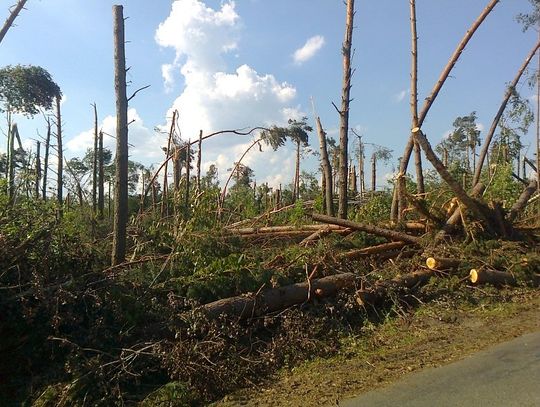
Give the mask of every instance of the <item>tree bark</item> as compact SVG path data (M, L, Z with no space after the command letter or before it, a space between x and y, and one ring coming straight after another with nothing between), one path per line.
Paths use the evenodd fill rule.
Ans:
M42 192L42 199L45 200L47 199L47 179L48 171L49 155L50 147L51 129L51 125L50 120L47 116L46 122L47 120L47 132L45 141L44 162L43 169Z
M12 27L15 20L19 14L20 12L24 7L27 0L19 0L18 2L10 13L9 17L6 20L1 30L0 31L0 43L2 42L6 34L11 27Z
M323 177L325 181L324 196L325 203L326 209L326 214L329 216L334 216L333 203L333 189L332 170L328 154L326 139L326 134L324 131L319 117L317 117L316 120L317 133L319 138L320 151L321 157L321 163L323 171Z
M98 177L99 175L98 184L98 218L103 220L104 216L104 184L105 180L104 173L104 166L103 135L103 131L100 130L98 140Z
M14 146L15 138L15 133L18 131L17 124L11 122L11 116L12 115L8 114L9 117L8 122L8 135L7 158L7 185L8 199L10 204L13 204L14 200L15 190L15 159L14 154L15 150Z
M185 205L185 212L186 216L189 216L189 211L190 189L190 168L191 164L190 160L191 150L191 145L189 141L188 142L186 148L187 149L186 154L186 184Z
M426 266L431 270L441 270L454 269L460 266L461 260L452 258L430 257L426 259Z
M364 248L351 250L340 254L339 257L344 258L351 260L355 259L389 252L390 251L400 249L406 246L408 243L404 242L397 241L393 242L384 243L379 245L367 247Z
M529 184L522 193L518 199L512 207L507 217L508 222L513 222L517 217L522 210L526 207L528 202L530 198L538 188L537 181L533 179Z
M347 219L348 199L347 177L348 175L348 141L350 96L352 72L351 65L351 56L354 13L354 0L347 0L346 24L345 37L342 48L343 60L343 75L342 94L340 112L340 143L339 166L339 189L338 212L339 219Z
M374 153L372 156L371 162L372 166L371 183L371 188L374 193L376 190L376 157Z
M487 283L491 284L495 286L501 286L508 285L513 286L517 285L516 279L514 277L511 273L493 270L471 269L470 272L470 281L474 284L483 284Z
M97 108L96 103L93 104L94 118L94 142L92 174L92 208L94 216L96 215L97 211L97 194L98 172L98 143L99 139L98 128L98 119Z
M403 233L370 225L363 224L342 219L335 218L318 214L312 214L312 218L316 221L338 225L355 230L358 230L384 237L391 240L402 241L413 244L420 244L420 238Z
M203 132L204 131L200 130L198 143L197 160L197 191L201 191L201 169L202 149L202 136Z
M41 170L41 156L40 158L41 150L41 145L40 141L37 141L36 152L35 173L36 178L35 179L35 199L38 200L40 196L40 192Z
M463 37L447 64L441 73L429 96L425 100L423 107L419 115L417 127L421 128L426 117L431 107L445 82L469 41L472 37L478 28L493 9L499 2L499 0L491 0ZM411 133L400 164L399 173L402 174L406 174L408 165L414 144L414 138Z
M303 225L298 227L292 226L269 226L263 227L233 228L227 228L227 232L232 234L239 235L246 235L264 233L282 232L295 231L304 231L309 232L314 231L318 231L322 229L335 230L345 230L346 228L336 225L325 225Z
M451 175L433 151L429 142L425 136L419 128L414 128L413 133L414 137L418 142L424 151L427 158L443 179L450 187L456 196L479 220L483 221L486 228L493 230L491 223L485 215L479 205L475 200L468 196L464 189L461 186Z
M355 277L353 273L343 273L310 281L272 289L267 289L258 294L249 296L240 296L223 299L204 305L199 308L211 318L216 318L223 314L229 316L244 319L250 318L285 309L294 305L307 302L314 298L323 298L336 295L341 290L354 287Z
M409 289L427 284L429 282L430 278L436 276L436 270L420 270L405 275L396 277L390 280L377 282L372 289L361 289L356 292L356 300L359 305L363 306L380 304L387 297L388 293L392 290L407 288Z
M472 184L475 185L479 182L483 165L489 150L489 147L495 132L506 107L517 85L525 70L534 56L534 55L540 47L540 41L535 44L535 45L525 60L511 84L509 85L502 102L493 120L490 128L485 138L476 166Z
M63 146L61 106L61 101L60 96L56 96L56 123L57 129L56 133L57 139L57 151L58 155L57 172L57 201L59 206L58 213L61 218L63 214Z
M128 123L127 116L128 102L126 92L125 38L124 31L124 26L123 7L116 4L113 8L114 32L114 64L116 103L116 114L117 118L116 131L116 155L115 159L116 165L114 212L112 264L114 266L121 263L125 260L127 240L128 202Z

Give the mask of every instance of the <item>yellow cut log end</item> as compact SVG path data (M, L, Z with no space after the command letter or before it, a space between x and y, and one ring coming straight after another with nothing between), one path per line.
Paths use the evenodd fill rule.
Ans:
M470 276L470 281L473 283L477 283L479 280L479 274L477 270L476 269L472 269L471 268L469 278Z
M432 257L430 257L426 259L426 266L431 270L437 269L438 267L438 263L436 259Z

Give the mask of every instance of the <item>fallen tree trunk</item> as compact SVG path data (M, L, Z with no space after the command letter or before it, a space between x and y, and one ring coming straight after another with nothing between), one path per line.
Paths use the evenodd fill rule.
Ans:
M400 249L406 246L408 244L405 242L398 241L396 242L391 242L373 246L357 249L351 250L340 254L339 257L342 258L350 259L350 260L369 256L388 252L393 250Z
M363 289L356 291L356 300L358 304L362 306L371 305L375 305L383 301L392 289L411 288L427 284L430 278L437 275L436 270L427 270L421 270L400 276L394 278L390 280L382 281L377 282L373 288L369 289Z
M336 295L342 289L354 287L355 279L355 275L351 273L343 273L314 280L282 287L264 290L256 295L240 296L222 299L199 307L205 314L212 318L216 318L223 314L244 319L263 315L272 312L282 310L294 305L306 302L314 298L323 298Z
M317 221L338 225L355 230L363 231L367 233L378 235L394 241L401 241L413 244L419 244L421 239L418 237L409 235L405 233L395 231L374 226L350 221L319 214L312 214L312 218Z
M262 233L247 234L235 235L225 235L225 238L229 238L249 239L253 240L260 239L271 239L275 238L286 239L293 239L300 238L302 239L314 233L309 230L298 230L296 231L270 232ZM345 235L351 232L350 229L340 229L338 230L332 230L332 232L341 235Z
M431 270L443 270L454 269L460 266L461 260L452 258L440 258L430 257L426 259L426 266Z
M487 283L491 284L495 286L500 286L507 285L514 286L518 284L515 278L511 273L494 270L480 269L471 269L469 277L471 282L474 284L483 284Z
M346 228L342 228L338 226L334 225L326 225L313 233L300 242L300 246L307 247L316 243L320 239L325 236L333 232L343 232L343 234L350 232L350 229Z
M309 232L318 231L323 229L330 230L343 230L346 228L336 225L303 225L298 227L294 226L279 226L257 227L237 228L231 229L227 229L227 233L235 234L244 235L264 233L283 232L296 231Z
M516 202L512 207L508 215L507 220L510 222L512 222L516 219L518 215L527 205L531 196L532 196L537 189L537 180L532 180L522 193Z

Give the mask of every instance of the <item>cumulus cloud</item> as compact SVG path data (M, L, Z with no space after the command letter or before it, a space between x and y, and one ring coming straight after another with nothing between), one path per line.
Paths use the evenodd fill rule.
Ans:
M320 35L316 35L308 39L305 44L294 52L293 57L294 62L299 65L302 64L315 56L320 49L324 46L325 42L324 37Z
M175 75L182 76L185 87L173 103L167 114L170 119L174 110L179 112L178 124L183 139L196 139L201 128L205 134L227 129L243 129L274 124L283 125L288 119L301 117L301 109L293 104L296 94L295 86L279 80L271 73L260 73L245 63L233 69L227 67L225 56L238 49L241 30L241 19L237 13L234 0L222 2L220 7L213 9L200 0L175 0L172 5L170 14L157 28L155 39L160 46L174 48L175 59L162 67L165 88L170 88L174 81ZM232 134L228 134L209 139L203 146L204 168L215 163L219 169L221 182L227 177L226 169L231 168L255 135L244 137ZM270 154L265 147L263 154L254 149L245 159L244 164L251 166L259 178L263 173L289 171L287 167L278 162L270 169L267 159L261 159L261 155Z
M129 155L135 157L135 161L139 161L146 165L150 165L162 161L164 157L161 147L165 145L167 141L167 136L149 129L145 126L143 121L137 112L133 107L128 110L129 133ZM77 156L81 157L85 154L88 148L93 148L94 138L94 129L89 129L72 138L66 142L66 155L69 157ZM111 149L114 154L115 148L116 120L115 116L109 115L104 118L100 124L100 128L104 133L104 147Z

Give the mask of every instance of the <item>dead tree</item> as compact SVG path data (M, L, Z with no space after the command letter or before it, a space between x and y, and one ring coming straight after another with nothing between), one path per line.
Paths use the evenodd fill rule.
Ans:
M61 101L60 96L56 96L56 126L57 148L58 159L57 168L57 200L59 207L58 213L61 218L63 211L62 209L63 203L63 156L62 133Z
M12 27L15 20L19 14L20 12L24 7L27 1L28 0L19 0L17 4L13 7L8 18L6 20L1 30L0 31L0 43L1 43L9 29Z
M342 48L343 60L343 77L341 106L338 110L340 117L340 140L339 163L339 187L338 216L342 219L347 219L348 193L348 185L347 181L348 169L348 142L349 120L349 113L351 82L353 72L351 66L351 57L354 13L354 0L347 0L346 23L345 37Z
M327 149L326 138L326 134L323 128L319 117L317 115L316 120L316 124L317 132L319 139L320 150L321 158L321 164L323 171L324 187L324 199L327 216L334 216L333 205L333 188L332 171Z
M200 129L198 142L197 157L197 176L196 180L197 186L198 193L201 189L201 169L202 149L202 137L203 131L201 130Z
M418 117L418 127L421 128L426 117L437 96L442 88L445 82L469 41L476 31L500 0L491 0L479 16L473 23L460 42L445 67L441 73L430 94L425 100L423 107ZM403 154L399 169L398 177L406 174L407 168L414 145L414 138L411 133ZM396 199L399 199L400 193L396 194Z
M40 158L41 150L41 142L37 140L36 145L36 151L35 172L35 194L34 194L36 199L39 199L40 193L41 168L41 156Z
M47 132L45 142L44 160L43 169L42 192L42 196L43 200L46 200L47 186L47 175L48 171L49 153L50 147L51 129L51 125L50 120L47 116L46 120L47 122Z
M117 118L116 129L116 154L115 161L116 165L113 236L112 266L117 265L124 261L126 252L126 232L128 216L128 124L127 115L128 101L126 93L125 37L124 32L123 6L116 4L113 8L114 34L114 65L116 101L116 114Z
M95 103L93 104L94 116L94 144L93 155L92 178L92 207L94 215L97 213L97 195L98 173L98 141L99 137L98 126L98 120L97 107Z
M104 216L104 184L105 180L104 173L104 160L103 137L103 131L100 130L98 138L98 218L103 220Z

